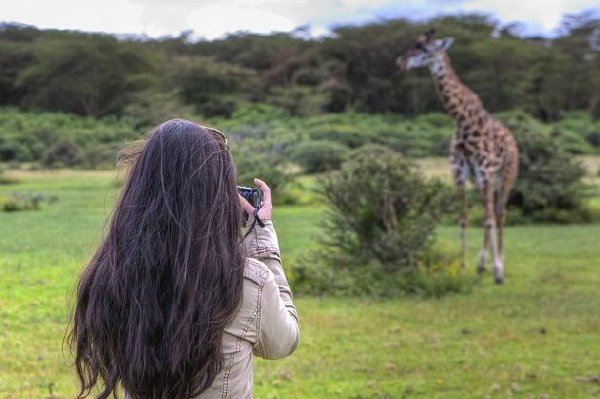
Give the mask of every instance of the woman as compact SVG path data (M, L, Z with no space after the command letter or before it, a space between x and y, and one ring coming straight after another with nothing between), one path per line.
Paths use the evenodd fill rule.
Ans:
M271 221L271 197L268 185L255 178L255 184L264 192L264 201L258 212L238 194L234 166L222 133L186 120L177 119L167 121L150 132L140 145L129 151L123 159L130 163L128 175L112 217L107 234L81 276L69 342L75 354L75 365L81 385L79 399L92 394L99 398L107 398L122 389L130 399L244 398L251 398L253 379L252 354L269 359L283 358L295 351L299 336L297 316L289 286L281 266L277 237ZM249 214L253 228L242 242L242 208Z

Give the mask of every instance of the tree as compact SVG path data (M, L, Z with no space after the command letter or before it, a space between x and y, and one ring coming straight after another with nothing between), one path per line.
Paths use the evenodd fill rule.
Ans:
M182 73L181 90L181 96L186 103L194 105L199 112L206 116L231 116L236 107L236 101L232 94L238 92L250 82L253 75L252 71L229 64L219 62L207 57L193 57Z
M43 38L36 43L34 51L34 62L19 74L18 86L26 91L25 99L26 105L30 107L69 112L85 115L100 116L110 113L119 113L131 93L147 87L152 81L153 64L149 55L137 46L120 44L115 38L107 36L90 35L76 38Z

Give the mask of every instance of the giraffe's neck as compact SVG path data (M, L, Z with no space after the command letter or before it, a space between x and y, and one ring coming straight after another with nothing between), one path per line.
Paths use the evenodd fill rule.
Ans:
M452 67L448 56L444 53L440 53L435 56L433 63L429 67L431 73L435 80L439 80L451 78L458 80L458 78L454 71Z
M481 104L477 96L467 87L462 83L452 67L448 56L444 53L439 53L430 66L430 70L435 82L439 96L442 101L445 110L459 123L465 120L468 116L469 109L474 110L482 109Z

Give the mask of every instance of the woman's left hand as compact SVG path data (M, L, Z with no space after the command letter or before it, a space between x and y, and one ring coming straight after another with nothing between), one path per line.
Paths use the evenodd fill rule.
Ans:
M267 184L263 181L255 177L254 184L263 192L263 200L259 209L258 213L258 217L262 220L270 220L272 215L272 202L271 191ZM238 194L241 206L251 217L254 213L254 207L244 198Z

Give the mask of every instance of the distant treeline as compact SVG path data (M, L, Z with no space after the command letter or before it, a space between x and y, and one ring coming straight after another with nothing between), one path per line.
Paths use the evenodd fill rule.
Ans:
M406 73L398 70L394 61L425 29L435 25L439 36L452 36L457 40L449 53L455 68L462 79L479 94L489 111L496 112L519 108L545 121L559 120L564 112L576 110L588 112L594 118L600 116L600 72L599 55L592 44L592 36L598 36L600 21L596 15L588 13L564 17L562 35L552 39L518 37L518 26L501 26L486 16L474 15L444 17L422 23L401 19L389 20L362 26L340 26L328 38L309 38L301 28L293 32L264 35L241 33L214 40L191 41L188 34L167 38L153 39L53 30L41 30L34 27L7 23L0 25L0 106L16 106L23 110L61 111L97 117L110 114L139 116L141 125L158 116L179 113L184 109L207 116L229 117L239 107L249 103L265 103L285 109L293 115L313 115L325 112L339 113L347 111L412 115L441 109L427 70Z
M341 114L322 114L311 116L292 116L281 108L261 104L240 107L231 118L215 117L208 120L196 114L182 115L188 118L201 121L217 127L226 133L237 162L253 172L261 165L267 169L261 173L271 173L274 166L291 162L299 164L305 172L312 173L335 169L345 160L351 151L368 144L380 144L411 157L444 156L448 154L453 123L451 117L441 113L429 113L411 117L393 114L369 114L349 112ZM130 116L94 118L55 112L23 112L10 107L0 107L0 162L21 163L33 163L43 167L72 167L95 168L114 167L117 152L126 142L139 139L149 126L138 126L139 120ZM527 132L532 131L543 135L570 154L600 154L600 119L593 119L583 111L573 111L565 114L559 121L544 123L521 111L495 113L497 118L507 125L519 139Z

